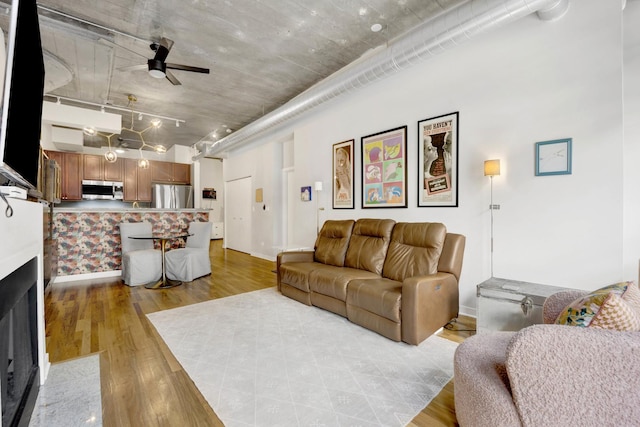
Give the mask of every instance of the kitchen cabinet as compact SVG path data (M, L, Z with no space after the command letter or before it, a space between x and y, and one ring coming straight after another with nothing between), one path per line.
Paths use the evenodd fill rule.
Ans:
M189 184L191 183L190 174L191 170L189 164L156 161L151 161L151 178L153 182Z
M43 204L43 274L44 286L45 288L57 277L57 263L58 259L57 252L57 242L53 238L53 204L45 203L47 204Z
M124 159L124 177L123 181L124 187L124 201L134 202L132 201L151 202L151 168L143 169L138 167L138 160L134 159Z
M50 151L47 154L50 159L56 160L60 166L61 178L61 201L77 201L82 200L83 157L82 154L77 153Z
M116 162L110 163L101 155L83 155L83 179L87 180L110 181L123 182L123 170L124 163L122 158L118 158Z
M224 228L224 223L222 222L213 222L212 225L211 235L211 239L221 239L223 238Z

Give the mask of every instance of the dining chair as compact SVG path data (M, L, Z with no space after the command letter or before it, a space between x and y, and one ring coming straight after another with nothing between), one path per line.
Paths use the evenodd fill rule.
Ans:
M188 282L211 273L211 265L209 255L209 251L211 236L212 223L208 222L191 222L188 227L189 237L187 237L185 247L171 250L165 253L165 262L166 276L172 280L178 280Z
M135 286L147 284L160 280L162 273L162 251L154 249L153 239L131 239L130 236L152 236L152 226L150 222L123 223L119 225L120 229L122 256L122 278L124 283L130 286Z

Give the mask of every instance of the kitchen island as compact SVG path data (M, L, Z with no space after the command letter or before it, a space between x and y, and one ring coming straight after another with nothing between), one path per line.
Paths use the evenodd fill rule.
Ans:
M94 273L119 273L121 269L121 247L119 222L135 222L146 221L152 223L153 233L174 233L187 230L190 222L195 221L205 222L209 220L209 209L163 209L141 208L79 208L53 207L53 238L57 245L58 256L57 269L58 280L65 280L65 276L82 275ZM185 242L181 239L172 242L172 248L183 247Z

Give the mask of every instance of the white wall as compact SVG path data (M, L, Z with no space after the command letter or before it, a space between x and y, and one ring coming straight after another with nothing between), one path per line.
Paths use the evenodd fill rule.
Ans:
M301 187L322 180L327 191L320 195L321 219L334 218L386 217L401 221L441 221L450 231L468 236L461 282L461 312L475 314L475 286L490 276L490 245L489 179L483 176L483 160L498 158L502 160L502 174L494 179L494 202L502 206L494 215L494 276L590 290L623 279L634 279L626 265L638 263L639 249L631 244L623 245L623 188L629 183L623 172L623 149L632 150L623 144L622 59L622 23L620 2L572 1L568 14L556 22L543 22L534 15L469 42L366 89L325 104L285 130L294 134L294 179ZM355 210L331 210L330 196L332 144L352 138L356 139L356 197L360 197L360 137L402 125L408 125L408 209L361 209L357 198ZM417 121L459 110L459 206L455 208L417 208ZM573 172L570 176L534 177L534 142L573 137ZM312 246L315 238L315 204L299 202L294 210L295 241ZM267 139L253 148L230 154L224 170L269 160L263 144L274 144ZM627 178L635 178L634 188L626 187L625 191L638 193L638 178L628 173ZM638 196L625 210L638 210Z
M194 164L199 164L199 186L195 189L197 202L199 207L211 209L209 216L210 222L224 222L224 191L223 168L222 161L215 159L203 158ZM216 191L216 199L202 199L202 188L214 188Z
M638 262L640 255L640 170L637 163L640 158L640 33L637 26L640 21L640 1L629 1L623 14L624 34L624 134L624 184L623 188L624 202L624 234L624 278L640 280L638 276Z

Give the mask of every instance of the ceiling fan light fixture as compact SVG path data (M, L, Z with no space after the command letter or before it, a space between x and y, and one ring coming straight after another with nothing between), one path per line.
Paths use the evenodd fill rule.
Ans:
M154 59L148 59L148 66L149 74L153 77L158 79L166 77L166 64L162 61Z

